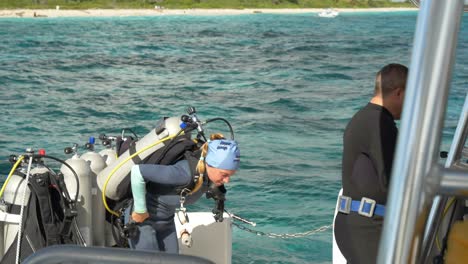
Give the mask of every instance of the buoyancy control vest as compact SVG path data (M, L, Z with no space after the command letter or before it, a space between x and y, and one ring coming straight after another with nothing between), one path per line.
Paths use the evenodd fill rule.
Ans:
M72 229L77 213L74 202L69 197L63 178L48 171L40 173L33 174L29 182L28 186L31 192L28 203L25 207L22 232L21 231L20 258L21 261L38 250L45 247L58 244L78 244L82 243L76 231ZM16 257L18 234L6 252L1 261L2 264L15 263ZM20 206L16 205L11 205L6 210L11 213L19 214Z
M115 161L100 172L97 176L97 183L104 196L115 201L121 201L128 193L128 188L130 180L129 175L131 168L136 164L140 164L150 155L161 149L166 149L167 144L170 144L176 137L183 136L190 138L190 130L194 128L190 126L181 130L181 123L180 118L174 117L160 119L152 130L142 138L134 141L126 141L119 150L118 157ZM128 146L126 150L124 145Z
M199 183L203 183L209 186L206 194L206 198L215 200L216 204L212 212L214 213L216 221L223 221L225 195L227 191L223 185L217 186L208 179L206 172L202 175L199 174L196 169L201 156L202 148L201 150L200 145L189 139L185 138L181 138L170 145L168 145L168 149L164 152L158 154L157 152L148 158L147 161L152 160L159 163L154 163L152 164L172 165L179 161L184 159L188 161L192 180L185 185L175 186L163 186L149 182L147 185L148 192L156 193L160 195L166 195L170 194L185 195L195 191L200 187ZM202 176L204 181L200 182Z
M162 186L151 182L147 183L147 190L152 193L156 193L160 195L173 194L180 194L184 190L192 191L196 183L199 179L200 175L197 173L196 168L201 155L201 149L197 149L197 145L193 141L181 138L182 139L178 141L172 146L170 148L164 156L154 159L157 157L150 157L148 164L173 165L179 161L184 159L188 161L192 179L188 184L179 186ZM152 161L158 162L153 164Z
M179 194L183 189L187 189L191 190L194 186L199 176L196 172L196 166L201 154L200 144L184 136L180 136L171 141L164 147L159 149L138 163L139 164L147 164L172 165L183 159L188 160L193 180L186 185L169 188L164 188L156 184L150 182L147 184L147 188L150 192L157 193L162 195L172 193ZM130 177L128 176L123 179L120 186L124 186L127 190L125 195L117 201L108 199L109 206L114 210L120 210L123 204L127 204L125 201L132 198ZM124 140L116 140L117 154L120 155L128 150L137 141L130 137ZM106 220L110 221L111 218L108 211Z
M157 193L161 195L170 194L179 194L184 190L191 190L195 187L196 183L199 179L199 176L195 170L201 155L200 145L186 137L179 137L170 142L164 147L156 151L137 164L147 164L172 165L182 160L186 159L189 163L192 179L187 185L166 187L153 183L149 182L146 187L149 193ZM119 247L128 247L127 238L134 235L135 229L133 226L125 224L124 213L127 207L132 206L133 202L131 191L130 177L125 177L125 185L128 189L127 193L120 201L108 200L109 205L114 210L120 212L120 217L116 217L108 212L106 212L106 220L115 226L112 230L114 239ZM128 150L128 148L135 144L136 140L132 138L128 138L124 140L117 140L116 143L118 156Z

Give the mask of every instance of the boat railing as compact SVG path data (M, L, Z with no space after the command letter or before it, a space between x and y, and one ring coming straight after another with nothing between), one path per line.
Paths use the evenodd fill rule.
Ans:
M441 174L439 194L434 199L430 214L427 222L423 240L422 257L423 263L427 263L432 255L431 254L437 235L442 223L448 200L448 197L455 196L464 196L459 192L462 190L468 190L468 180L463 172L460 171L458 167L462 164L460 161L468 133L468 96L467 94L465 101L453 139L447 158L445 165L446 170L441 171L436 169L434 173Z
M25 264L57 264L61 263L74 264L125 264L129 263L138 264L148 264L152 263L171 264L212 264L215 263L199 257L150 251L141 251L129 249L117 248L89 247L84 247L73 245L58 245L41 249L34 254L25 259L22 263Z
M449 91L455 59L455 54L458 35L466 0L426 0L422 1L417 21L409 75L400 130L395 157L386 215L379 251L378 263L427 263L428 259L441 218L448 196L455 196L463 190L468 190L468 171L457 169L452 166L460 156L466 140L467 132L467 103L466 101L445 168L438 165L440 146Z

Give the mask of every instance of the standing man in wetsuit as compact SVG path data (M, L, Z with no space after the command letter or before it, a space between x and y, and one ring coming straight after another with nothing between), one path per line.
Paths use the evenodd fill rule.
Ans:
M338 246L349 264L359 263L357 264L376 263L380 239L385 213L385 209L398 131L394 120L400 119L408 73L408 68L399 64L388 64L379 71L376 76L374 94L370 102L353 116L345 130L343 138L342 179L343 194L339 199L339 209L335 221L335 235Z

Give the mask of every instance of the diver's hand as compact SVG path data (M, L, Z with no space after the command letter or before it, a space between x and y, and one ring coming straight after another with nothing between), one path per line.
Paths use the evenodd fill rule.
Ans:
M148 217L149 219L149 214L148 212L142 213L140 213L132 212L132 220L136 222L136 223L140 223L144 222Z

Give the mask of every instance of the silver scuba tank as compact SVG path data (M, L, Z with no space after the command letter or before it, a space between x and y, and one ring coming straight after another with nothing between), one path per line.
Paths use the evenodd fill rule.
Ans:
M94 229L92 233L93 237L93 246L105 246L105 210L102 199L102 193L97 186L97 174L103 170L107 166L102 156L94 151L95 138L91 136L87 145L85 146L90 150L82 155L81 154L81 158L87 162L90 166L91 171L90 174L91 183L92 205L92 224Z
M126 193L128 191L129 181L128 175L133 165L144 159L159 149L165 146L164 143L169 142L162 142L158 144L154 144L168 137L176 135L180 130L180 126L181 122L179 117L171 117L159 120L155 128L134 144L115 161L98 174L97 183L102 192L104 186L107 181L107 186L105 192L106 197L115 200L122 198ZM153 146L142 152L134 158L127 160L131 155L144 149L152 145ZM116 169L119 165L120 167Z
M113 163L117 158L117 153L115 147L112 143L117 138L104 135L106 134L101 134L98 138L102 141L102 145L106 147L99 152L99 153L103 158L107 166ZM112 233L112 224L106 221L105 222L105 232L104 230L105 236L105 246L107 247L111 247L117 244ZM104 209L104 207L103 202L101 196L100 201ZM100 194L102 194L102 191L98 188Z
M13 209L18 216L20 214L19 209L17 206L27 206L30 198L31 192L28 186L24 177L20 175L15 172L11 177L6 187L3 195L3 199L6 205L11 208L17 207L18 209ZM19 229L18 223L10 223L6 222L4 225L3 232L4 232L3 249L1 253L2 257L10 247L17 236ZM48 172L48 169L40 164L39 163L36 167L32 168L29 174L31 180L35 174L40 174ZM25 175L27 174L27 167L24 167L19 170ZM24 203L22 203L24 194L26 194L25 198Z
M112 143L115 139L115 137L109 137L104 134L99 135L99 139L101 139L102 143L102 145L106 147L98 153L103 157L103 158L106 163L106 165L110 165L112 163L117 159L117 155L115 147Z
M26 180L21 176L15 173L11 177L9 182L4 191L3 197L5 204L4 212L8 213L6 209L9 207L12 208L22 205L23 194L24 195L26 191L26 198L23 205L26 206L28 203L30 195L30 190L26 183ZM2 248L1 254L3 258L3 256L16 238L18 231L18 223L13 223L5 222L2 229L3 235L1 238L3 243ZM19 215L19 210L15 210L15 214ZM26 173L26 170L23 171Z
M76 178L69 168L64 165L61 166L60 171L64 176L64 180L71 199L77 201L76 205L77 207L77 218L78 226L88 246L93 246L93 225L92 206L93 200L91 188L92 189L91 169L90 164L83 159L76 153L78 145L75 144L73 148L66 148L64 153L69 154L74 153L73 157L64 161L71 166L78 176L79 183L76 182ZM78 197L76 197L77 184L79 184L79 190Z
M27 205L28 200L30 195L30 189L26 186L26 181L23 176L21 176L15 173L11 177L9 182L5 189L3 196L3 198L6 204L13 205L21 205L22 203L23 195L25 191L26 193L26 199L24 204L22 205ZM30 175L34 170L37 173L38 168L32 168ZM24 172L26 173L25 169Z
M101 150L99 153L103 158L107 166L111 164L117 159L116 150L111 148L108 148Z

